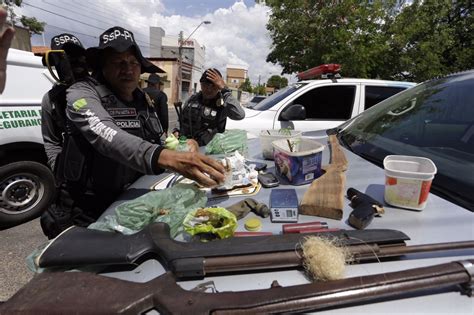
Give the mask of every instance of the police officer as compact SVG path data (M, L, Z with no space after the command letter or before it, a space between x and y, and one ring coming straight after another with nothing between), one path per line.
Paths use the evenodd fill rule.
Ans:
M162 131L155 109L146 94L138 88L140 74L144 72L158 72L158 68L143 57L134 39L133 33L120 27L112 27L99 36L99 46L87 50L88 62L94 70L94 77L73 84L67 91L67 138L59 159L57 170L63 177L65 185L63 197L56 209L48 208L48 213L53 219L42 225L46 235L51 238L71 224L85 226L97 219L125 188L142 174L157 174L166 169L177 172L205 186L214 186L224 181L224 169L221 164L211 158L197 152L197 143L191 143L191 152L177 152L165 149L157 143Z
M42 134L44 142L45 151L48 159L48 164L53 171L55 167L57 155L61 152L62 148L65 128L66 89L77 80L82 80L88 76L87 65L84 47L78 38L70 34L64 33L51 38L51 50L64 50L64 54L48 54L48 57L43 57L43 65L55 68L60 80L52 89L45 94L42 100L42 110L41 114L42 124Z
M216 68L206 69L200 80L201 86L201 91L191 96L184 105L180 113L180 134L196 140L201 145L206 145L213 137L217 133L221 133L225 131L226 121L227 117L234 120L240 120L245 117L245 113L238 101L232 96L231 91L227 88L220 72Z
M168 98L166 94L161 90L162 84L160 77L156 74L152 73L146 80L148 85L143 91L147 93L153 99L154 105L158 111L158 116L164 132L167 135L169 123L168 112Z

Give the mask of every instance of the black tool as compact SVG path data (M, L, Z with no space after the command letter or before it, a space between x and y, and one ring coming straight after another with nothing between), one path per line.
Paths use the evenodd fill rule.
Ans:
M279 186L279 181L277 177L272 173L262 173L258 174L258 179L262 186L266 188L270 188Z
M350 215L348 220L349 224L355 228L360 229L365 229L372 221L375 215L378 215L384 213L384 209L382 204L376 200L369 196L353 188L349 188L347 191L347 195L351 202L350 205L354 209Z

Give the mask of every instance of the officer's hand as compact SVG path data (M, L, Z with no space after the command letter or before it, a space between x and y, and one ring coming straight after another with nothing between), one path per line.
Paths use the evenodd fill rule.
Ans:
M12 27L6 27L2 34L0 32L0 95L3 91L5 86L6 76L6 59L11 42L13 38L15 32ZM7 13L4 9L0 7L0 31L2 30L6 20Z
M189 150L187 151L192 152L199 152L199 144L193 139L189 139L188 138L187 143Z
M185 177L195 181L201 185L207 187L214 187L224 182L225 176L224 174L225 170L221 163L209 157L197 152L178 152L166 149L164 149L160 154L158 163L160 167L179 173Z
M220 90L224 88L225 87L225 83L223 79L215 70L211 69L209 69L208 71L207 69L206 75L207 79L208 79L213 82L214 85Z

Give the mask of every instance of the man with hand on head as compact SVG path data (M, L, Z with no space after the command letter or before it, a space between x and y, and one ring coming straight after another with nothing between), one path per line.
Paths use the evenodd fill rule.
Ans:
M227 88L220 72L216 68L206 69L200 80L201 86L201 91L191 96L186 102L183 107L179 118L180 124L180 134L196 140L201 145L205 145L210 142L214 135L225 131L226 121L227 117L234 120L241 120L245 117L245 113L240 104L232 95L231 91Z
M161 70L143 57L134 39L133 33L120 27L112 27L99 36L99 47L89 48L86 52L89 64L94 71L93 76L72 85L67 92L67 136L58 163L57 171L65 183L61 200L55 210L51 206L46 215L54 218L41 225L45 233L50 239L72 224L86 226L97 219L122 192L142 174L159 174L165 169L176 172L205 186L212 187L224 181L224 167L213 159L197 152L197 143L191 142L191 150L187 152L175 152L158 145L162 130L155 108L147 95L138 87L140 74L144 72L153 73ZM55 218L54 210L60 213Z

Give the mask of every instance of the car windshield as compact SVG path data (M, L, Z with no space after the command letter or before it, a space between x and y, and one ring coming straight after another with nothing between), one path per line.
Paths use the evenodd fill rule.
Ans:
M254 110L262 111L270 109L272 107L292 93L299 89L303 86L307 84L308 83L296 83L282 89L275 93L269 96L251 108Z
M474 212L474 75L474 71L469 71L430 81L407 90L390 98L367 110L360 115L340 126L339 138L343 144L355 153L368 160L381 166L386 155L391 154L419 156L429 158L435 163L437 170L431 191Z

